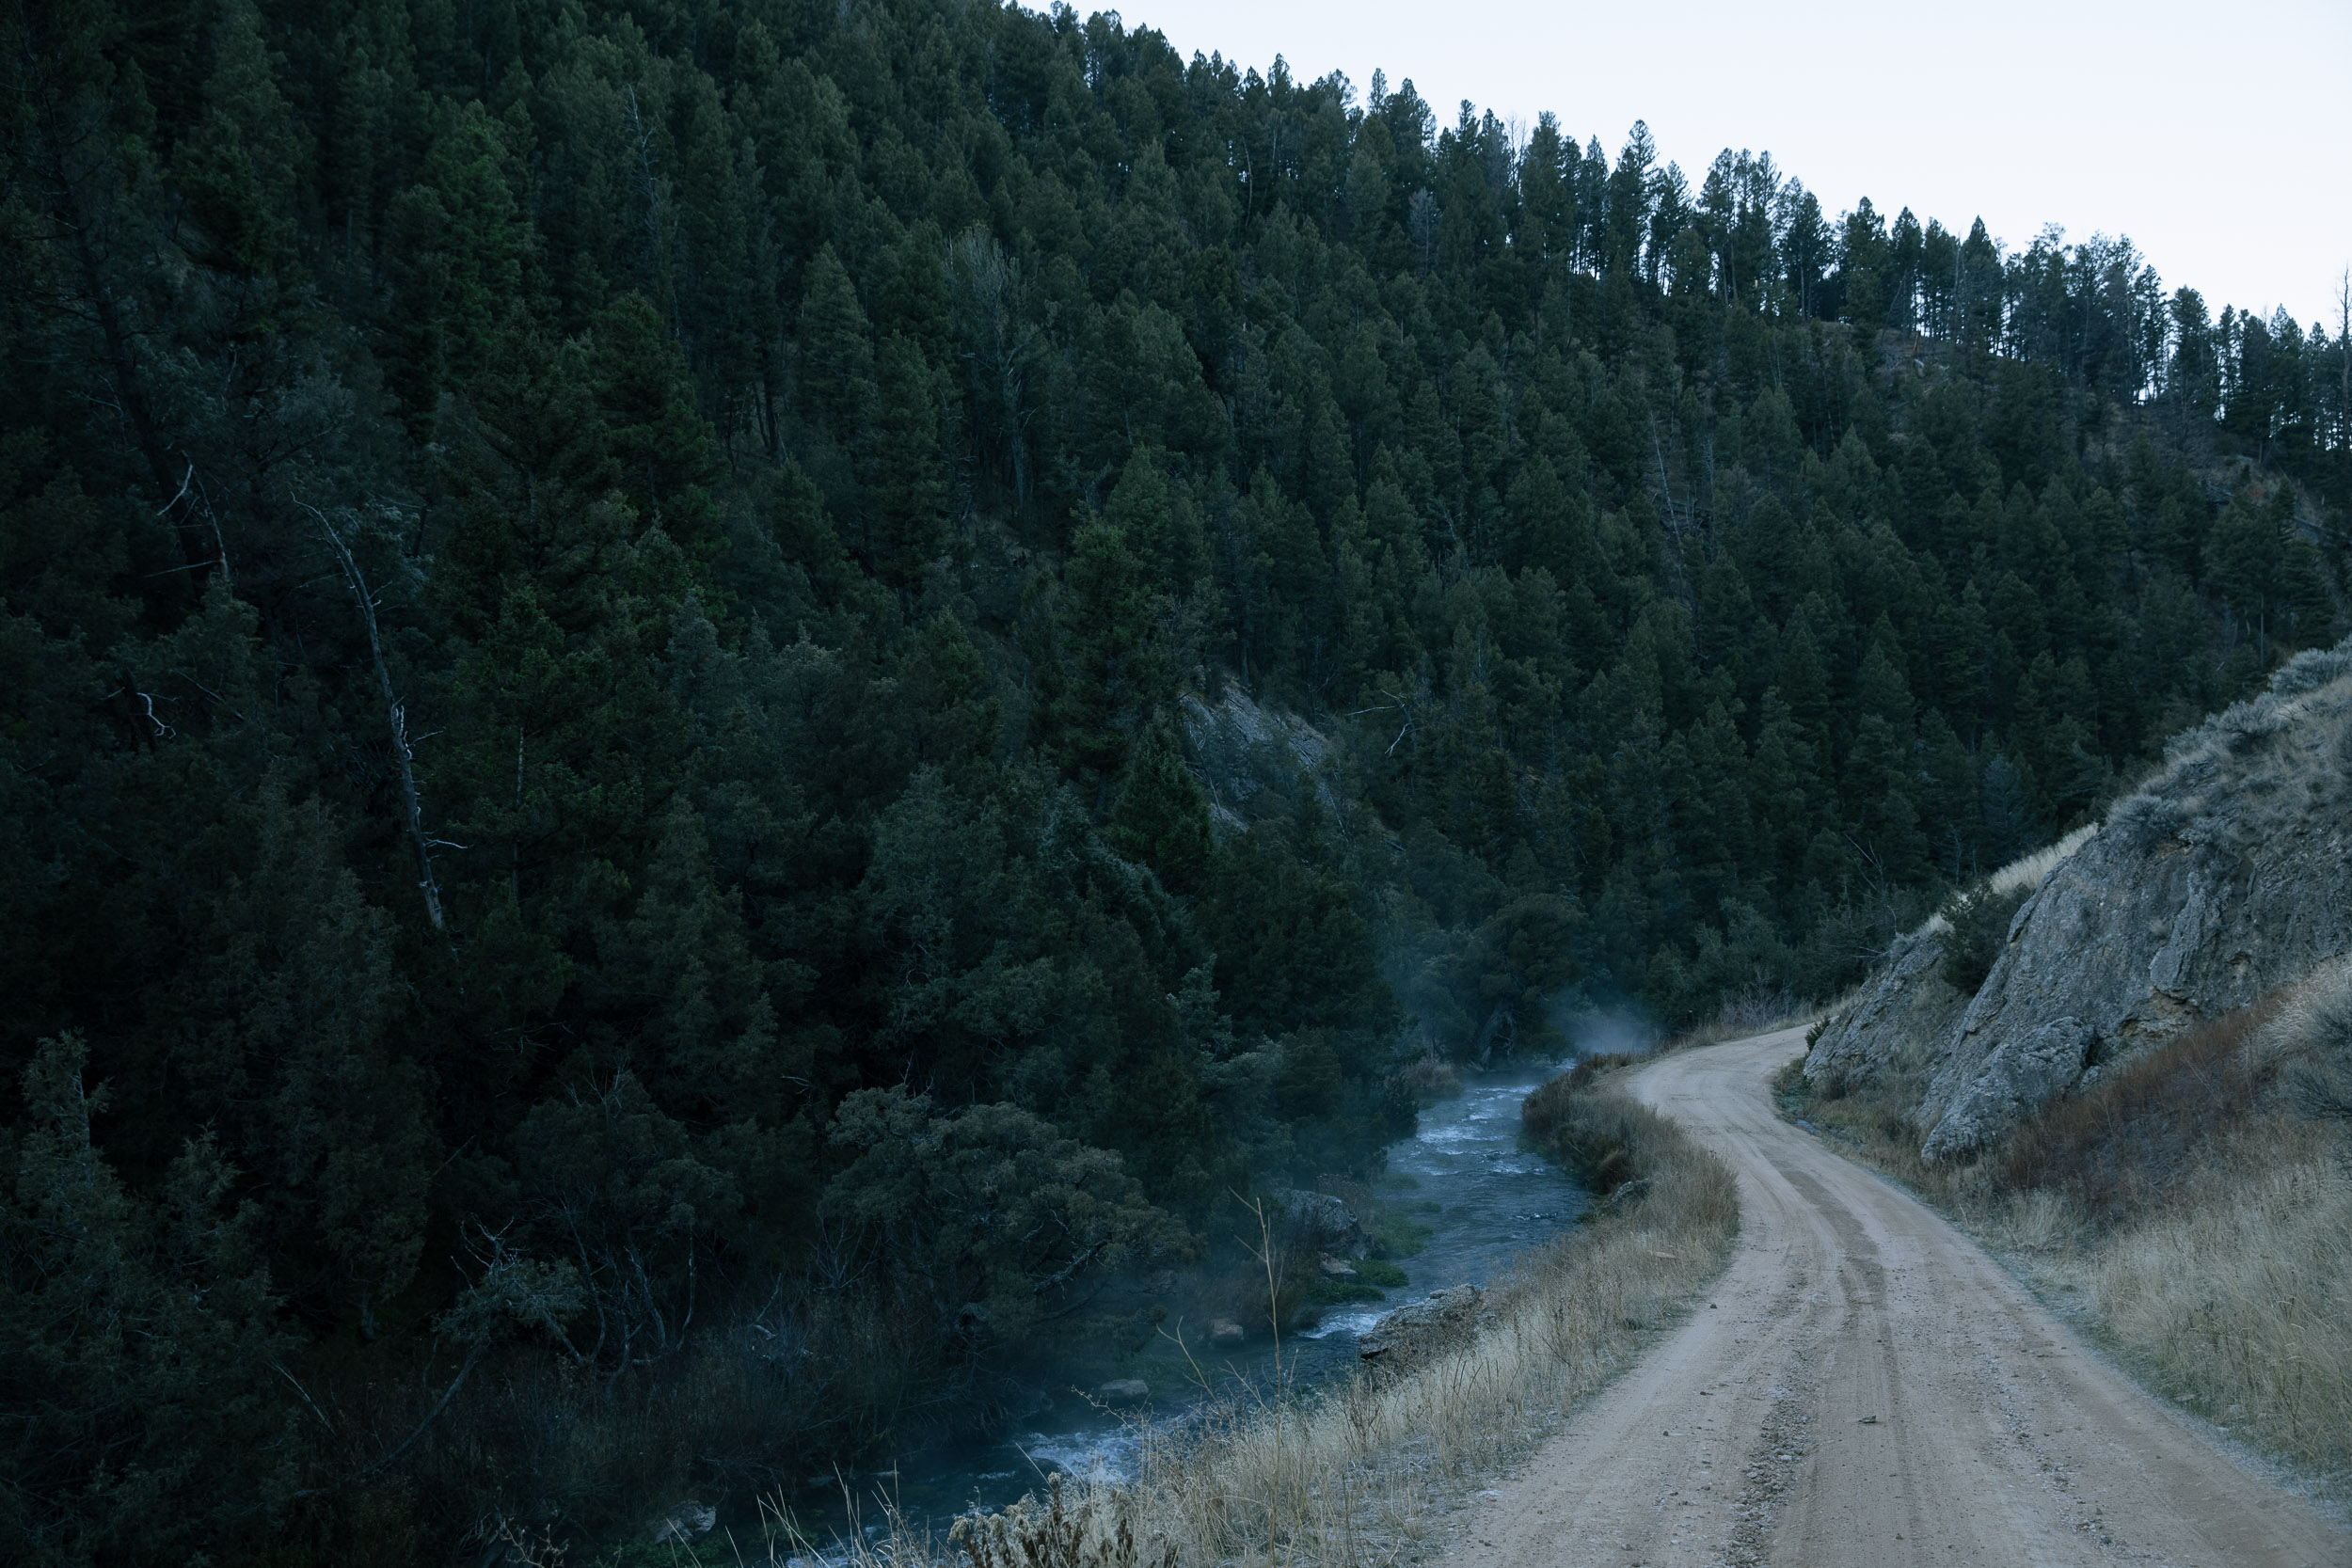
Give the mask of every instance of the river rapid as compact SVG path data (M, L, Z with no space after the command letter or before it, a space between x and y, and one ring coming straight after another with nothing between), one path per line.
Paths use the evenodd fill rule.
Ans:
M1282 1335L1279 1367L1295 1387L1309 1387L1345 1374L1357 1362L1357 1338L1387 1312L1459 1283L1484 1285L1505 1270L1515 1256L1575 1221L1589 1202L1583 1188L1518 1140L1521 1101L1557 1068L1532 1064L1465 1074L1463 1091L1422 1109L1417 1134L1391 1146L1378 1194L1383 1205L1426 1230L1421 1250L1396 1260L1407 1278L1379 1300L1327 1308L1315 1326ZM898 1456L895 1467L850 1482L859 1521L852 1527L844 1497L796 1498L799 1527L819 1542L849 1528L878 1529L887 1498L914 1525L943 1531L958 1513L1002 1506L1042 1488L1056 1472L1120 1481L1133 1475L1146 1427L1179 1424L1192 1418L1210 1396L1195 1379L1202 1374L1220 1395L1235 1392L1235 1381L1264 1389L1276 1376L1275 1349L1263 1335L1232 1350L1210 1350L1202 1326L1170 1323L1164 1327L1183 1330L1198 1371L1166 1337L1156 1339L1114 1374L1144 1380L1151 1392L1142 1403L1115 1411L1071 1386L1038 1388L1036 1407L1000 1439L937 1445Z

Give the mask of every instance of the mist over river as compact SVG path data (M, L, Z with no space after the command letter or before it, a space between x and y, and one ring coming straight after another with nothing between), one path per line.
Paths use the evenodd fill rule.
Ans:
M1530 1064L1465 1074L1463 1092L1422 1108L1416 1135L1391 1146L1378 1193L1382 1205L1427 1230L1422 1249L1397 1260L1407 1280L1379 1300L1327 1308L1314 1327L1283 1332L1281 1365L1303 1389L1343 1375L1358 1362L1357 1338L1385 1313L1458 1283L1484 1285L1506 1269L1515 1255L1569 1225L1586 1207L1589 1196L1575 1180L1518 1142L1521 1101L1558 1068ZM895 1477L886 1465L850 1483L865 1528L876 1528L887 1496L913 1520L943 1530L956 1513L1009 1503L1058 1472L1120 1481L1133 1474L1145 1421L1158 1425L1186 1421L1206 1398L1172 1341L1157 1338L1108 1375L1145 1381L1149 1399L1123 1411L1105 1410L1068 1384L1037 1387L1038 1405L1000 1438L938 1445L898 1455ZM1234 1379L1263 1388L1274 1377L1274 1345L1263 1333L1232 1349L1211 1349L1203 1323L1170 1321L1165 1328L1183 1331L1199 1366L1221 1393L1234 1392ZM829 1500L813 1494L795 1500L802 1529L821 1543L847 1526L840 1494Z

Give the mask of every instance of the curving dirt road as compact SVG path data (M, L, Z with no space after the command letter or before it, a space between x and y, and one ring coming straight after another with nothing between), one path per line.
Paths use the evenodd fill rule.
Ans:
M1445 1557L1451 1568L1556 1568L1581 1564L2023 1565L2128 1562L2239 1568L2346 1568L2352 1539L2291 1495L2247 1470L2079 1344L1979 1246L1928 1209L1778 1118L1770 1101L1769 1077L1804 1046L1800 1029L1665 1057L1630 1080L1635 1097L1676 1118L1734 1168L1743 1211L1739 1252L1708 1299L1541 1450L1525 1475L1473 1506Z

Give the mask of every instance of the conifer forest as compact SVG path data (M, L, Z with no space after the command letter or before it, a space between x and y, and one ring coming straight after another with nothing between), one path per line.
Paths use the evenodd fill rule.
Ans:
M1182 57L1147 26L968 0L27 0L6 12L0 235L0 1555L24 1563L475 1561L500 1519L615 1538L686 1492L744 1497L930 1433L986 1427L1000 1379L1062 1339L1147 1321L1165 1281L1226 1246L1234 1196L1368 1173L1415 1118L1415 1065L1554 1051L1575 1008L1604 1005L1685 1026L1737 998L1827 998L1950 893L2127 791L2174 730L2347 627L2352 361L2344 325L2243 312L2161 279L2125 239L2047 232L2018 244L1887 202L1836 214L1762 152L1666 165L1643 124L1602 139L1424 103L1410 87ZM1258 787L1239 814L1194 745L1198 716L1246 700L1329 738L1325 775Z

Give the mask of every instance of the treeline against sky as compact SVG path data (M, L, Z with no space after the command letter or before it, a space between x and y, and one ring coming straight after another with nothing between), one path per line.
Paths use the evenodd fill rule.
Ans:
M1413 1118L1406 1059L1551 1048L1564 1006L1625 999L1682 1021L1740 991L1825 995L1948 890L2094 811L2169 731L2342 625L2352 363L2337 336L2169 293L2125 242L2045 235L2019 251L1903 212L1832 214L1766 157L1729 152L1693 181L1635 129L1618 152L1391 90L1179 58L1154 32L961 0L95 0L11 10L0 205L0 1055L8 1193L0 1242L0 1528L22 1560L435 1560L525 1523L600 1539L690 1493L739 1496L987 1412L1006 1367L1149 1307L1150 1283L1230 1232L1228 1193L1367 1169ZM1241 688L1336 737L1338 785L1216 835L1180 707Z

